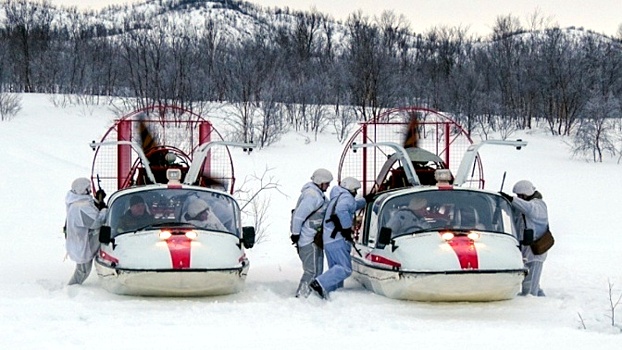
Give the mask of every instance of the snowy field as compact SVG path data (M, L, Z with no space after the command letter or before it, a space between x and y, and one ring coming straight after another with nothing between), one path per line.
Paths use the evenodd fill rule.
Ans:
M620 209L622 167L613 158L599 165L571 157L567 140L551 137L541 130L512 135L530 142L521 152L510 148L482 148L482 157L488 188L498 190L504 171L508 171L504 189L509 193L514 182L524 178L532 181L548 203L551 228L557 240L545 264L541 284L548 297L519 297L508 301L484 303L430 303L398 301L373 294L349 278L345 289L332 293L330 302L312 296L302 301L293 297L302 269L288 237L289 215L301 187L317 167L324 167L336 174L342 147L334 135L324 134L316 142L306 143L304 135L289 133L276 145L247 154L232 148L237 178L263 173L267 167L285 195L270 191L269 227L263 241L247 252L251 263L245 290L235 295L205 298L150 298L113 295L100 288L95 270L83 286L65 286L73 271L74 263L63 259L65 253L62 229L65 214L64 197L74 177L89 176L93 153L87 143L101 138L116 116L104 106L55 108L48 95L22 95L23 109L12 121L0 122L0 149L4 158L0 174L0 349L160 349L192 347L210 349L365 349L382 346L387 349L472 349L476 348L531 349L622 349L622 304L617 308L613 327L610 300L616 301L622 293L622 217Z

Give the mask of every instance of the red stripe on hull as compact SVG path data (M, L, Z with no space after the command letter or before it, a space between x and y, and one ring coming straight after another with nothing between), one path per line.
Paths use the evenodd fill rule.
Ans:
M184 235L175 235L170 237L167 241L167 243L171 257L172 263L172 267L174 270L187 269L190 267L191 245L191 240Z
M447 242L452 247L458 258L460 265L462 269L478 269L478 258L477 251L474 244L472 240L465 236L456 236Z
M119 260L116 258L106 253L105 251L101 250L99 252L100 259L101 258L115 264L118 264Z
M401 263L386 258L378 255L368 253L365 258L370 261L376 263L384 264L389 266L393 268L398 268L398 270L401 266Z

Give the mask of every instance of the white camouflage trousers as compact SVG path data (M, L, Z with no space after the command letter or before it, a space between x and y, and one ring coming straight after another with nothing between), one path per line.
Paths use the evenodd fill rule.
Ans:
M82 284L88 277L91 271L93 262L92 260L86 263L78 264L77 264L73 275L68 283L68 285L78 284Z
M310 283L323 272L323 263L324 257L323 250L316 246L314 242L307 245L298 247L298 254L303 266L303 273L296 293L296 297L302 296L307 297L310 293L309 283Z
M536 296L544 296L544 292L540 288L540 279L543 267L543 261L536 261L538 260L525 263L528 269L528 273L523 281L522 286L522 290L521 295L526 295L530 294Z

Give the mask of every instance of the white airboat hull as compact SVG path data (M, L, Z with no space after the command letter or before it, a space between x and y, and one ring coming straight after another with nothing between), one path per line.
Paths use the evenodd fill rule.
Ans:
M102 287L115 294L149 296L212 296L236 293L243 289L249 266L249 262L240 246L238 238L231 234L199 230L196 239L190 240L183 236L173 237L167 241L159 240L156 231L145 231L117 236L114 244L102 245L96 260L96 268Z
M521 283L524 277L524 273L519 271L511 272L502 272L480 273L476 272L456 273L446 273L442 272L434 273L398 272L381 270L361 264L354 264L353 276L358 280L368 289L378 294L395 299L419 301L488 301L505 300L514 298L520 290Z
M137 271L116 269L97 264L97 271L104 289L112 293L124 295L157 296L211 296L231 294L236 293L242 290L249 265L236 269L204 271Z
M395 241L396 250L390 245L382 249L358 246L362 256L354 252L352 257L353 267L353 277L366 288L376 293L390 298L419 301L492 301L512 299L517 295L526 272L520 252L516 246L516 240L508 235L488 234L483 233L479 242L462 248L451 247L448 243L444 242L438 232L421 235L401 237Z

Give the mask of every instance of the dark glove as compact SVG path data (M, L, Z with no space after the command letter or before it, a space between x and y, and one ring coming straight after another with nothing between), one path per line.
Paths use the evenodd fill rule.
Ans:
M297 245L298 242L300 238L300 235L297 235L294 234L290 235L290 238L292 242L292 245Z
M95 194L94 198L95 200L95 206L100 210L101 210L108 207L104 201L106 194L104 190L103 189L99 189Z
M513 196L507 194L501 191L498 193L500 194L509 201L512 202L513 198Z
M352 228L346 228L341 231L342 236L343 236L346 241L353 243L353 237L352 239L353 232Z
M93 201L94 204L97 209L101 211L103 209L108 207L104 200L98 201L97 198L94 198Z
M99 189L95 194L95 197L98 202L103 202L103 201L107 195L103 189Z
M376 193L373 192L369 193L363 196L364 200L365 198L366 203L371 203L373 201L375 194Z

